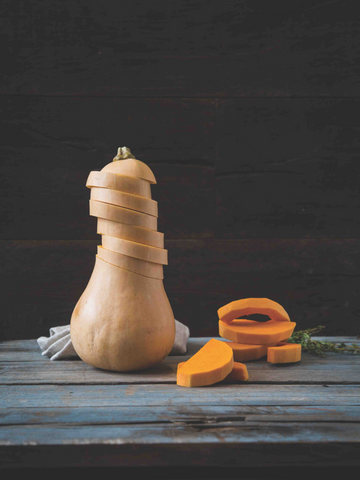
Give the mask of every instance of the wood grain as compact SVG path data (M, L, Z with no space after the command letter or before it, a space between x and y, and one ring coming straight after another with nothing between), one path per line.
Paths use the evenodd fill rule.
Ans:
M218 155L216 163L216 238L354 238L360 235L360 223L356 220L360 204L358 186L360 178L357 157L359 145L358 129L351 119L355 118L360 107L360 99L219 99L217 113Z
M1 51L2 63L8 66L1 76L1 92L7 94L133 96L239 96L357 96L359 89L359 50L355 47L359 42L359 25L355 5L346 5L340 1L307 1L300 3L279 2L275 7L269 2L254 3L248 0L223 2L212 0L205 4L197 0L190 3L175 0L118 2L105 1L99 4L82 0L73 4L42 0L35 3L24 2L3 2L1 9L3 39Z

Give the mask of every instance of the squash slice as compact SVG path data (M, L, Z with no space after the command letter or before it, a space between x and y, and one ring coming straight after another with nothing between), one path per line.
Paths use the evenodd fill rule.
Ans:
M263 345L275 344L288 338L292 335L296 324L295 322L280 322L272 320L265 322L261 322L245 319L237 319L228 324L219 319L219 332L220 336L237 343Z
M236 362L234 362L233 368L231 372L225 377L223 381L233 383L231 382L245 381L249 379L249 376L246 365L242 363ZM181 366L185 364L187 362L182 362L178 364L178 369L182 367Z
M233 349L234 361L237 362L244 362L259 359L266 356L269 346L273 346L277 343L266 345L261 345L243 344L232 342L225 342Z
M93 187L91 190L91 194L90 199L126 208L150 215L158 217L158 203L154 200L123 192L104 188Z
M277 346L269 347L267 355L267 361L274 364L283 363L293 363L301 361L301 351L302 349L301 344L288 343L284 342L280 342Z
M290 322L289 316L281 305L267 298L246 298L232 302L220 308L218 312L219 319L225 323L229 323L240 317L255 314L259 314L268 315L272 321L285 321Z
M90 188L95 187L110 189L123 192L134 195L151 199L151 187L149 182L143 179L101 171L91 171L86 182L86 187Z
M232 371L234 362L232 349L224 342L215 339L211 339L195 354L178 369L177 374L177 385L188 387L207 386L221 381Z
M136 226L117 222L101 218L97 218L97 233L103 235L119 238L145 245L147 245L163 249L164 247L164 233Z
M133 225L153 230L157 230L157 217L156 217L118 206L112 205L94 200L89 200L90 215L130 225Z

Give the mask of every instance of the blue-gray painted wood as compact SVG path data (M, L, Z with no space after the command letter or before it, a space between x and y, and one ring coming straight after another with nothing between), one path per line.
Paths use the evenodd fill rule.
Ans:
M141 424L164 424L202 425L222 424L230 425L234 422L248 421L253 422L336 422L346 423L350 422L360 422L360 406L323 406L319 407L297 406L222 406L176 406L166 405L164 406L147 406L137 407L125 406L105 407L99 406L95 408L91 407L42 407L40 411L35 407L28 407L0 408L0 426L19 425L76 425L81 426L85 424L89 425L122 424L126 425Z
M0 407L32 407L36 408L82 406L92 407L105 406L128 406L137 407L141 406L182 405L240 406L251 405L300 405L315 406L344 405L355 406L360 404L360 386L354 385L261 385L244 384L234 385L218 384L206 387L186 388L172 384L128 385L20 385L0 386Z

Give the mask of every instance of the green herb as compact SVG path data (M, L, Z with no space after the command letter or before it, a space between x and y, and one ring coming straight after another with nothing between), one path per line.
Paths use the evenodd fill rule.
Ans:
M315 355L323 357L326 352L344 353L355 354L360 354L360 346L355 344L347 345L344 343L336 343L312 340L311 336L316 334L323 330L326 326L318 326L313 328L296 332L292 336L288 341L290 343L296 343L301 344L303 350Z

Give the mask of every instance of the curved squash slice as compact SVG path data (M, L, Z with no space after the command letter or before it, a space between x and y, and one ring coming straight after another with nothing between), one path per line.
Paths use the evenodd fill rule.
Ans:
M233 368L231 372L225 377L223 381L225 382L244 381L248 380L249 376L246 365L242 363L234 362ZM186 363L187 362L182 362L178 364L178 369Z
M219 320L219 332L220 336L237 343L263 345L275 344L291 336L296 325L296 322L280 322L272 320L265 322L261 322L245 319L236 319L231 324L227 324L221 320Z
M275 364L280 363L293 363L301 361L301 345L299 344L287 343L281 342L276 346L268 348L267 361Z
M267 351L269 346L274 346L277 344L275 343L267 345L256 345L231 342L225 342L233 349L234 361L237 362L244 362L259 359L267 355Z
M289 316L282 306L276 302L266 298L246 298L232 302L220 308L218 312L219 319L225 323L229 323L238 318L246 315L259 314L268 315L272 321L285 321L289 322L290 320Z
M211 339L195 354L178 369L177 374L177 385L188 387L193 387L211 385L221 381L232 371L234 363L233 358L233 351L226 343L215 339Z

